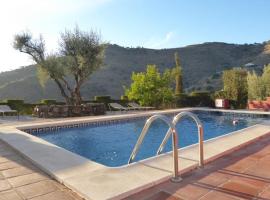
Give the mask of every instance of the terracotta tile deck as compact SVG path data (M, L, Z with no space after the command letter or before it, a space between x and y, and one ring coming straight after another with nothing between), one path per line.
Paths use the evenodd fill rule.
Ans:
M268 200L270 199L270 137L261 139L254 143L231 154L206 165L203 169L199 169L183 175L183 181L180 183L173 183L169 181L165 182L136 194L125 199L126 200L177 200L186 199L190 200L194 199L209 200L234 200L245 199Z
M23 200L27 199L36 200L83 200L81 198L64 186L51 179L50 177L43 173L11 148L5 144L0 140L0 200Z

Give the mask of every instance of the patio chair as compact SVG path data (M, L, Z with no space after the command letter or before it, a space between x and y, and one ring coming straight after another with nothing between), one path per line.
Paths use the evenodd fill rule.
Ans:
M111 111L113 110L111 109L114 109L120 111L125 111L136 110L133 108L129 107L125 107L117 103L110 103L108 104Z
M19 112L17 110L13 110L7 105L0 105L0 113L2 113L3 118L5 114L5 113L10 114L16 114L19 120Z
M155 108L156 107L147 107L141 106L138 104L134 102L131 102L127 104L132 108L142 110L151 110Z

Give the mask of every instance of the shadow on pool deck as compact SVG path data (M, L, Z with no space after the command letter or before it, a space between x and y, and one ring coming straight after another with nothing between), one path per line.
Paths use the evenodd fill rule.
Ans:
M64 186L51 179L51 178L36 167L30 162L21 156L21 155L6 144L0 140L0 200L20 200L24 199L41 200L49 199L66 200L82 200L79 196Z
M212 200L247 199L270 200L270 137L265 137L248 146L237 151L231 154L218 159L206 165L203 169L199 169L183 175L183 181L180 183L173 183L169 181L160 184L151 188L138 193L127 198L124 200L166 200L193 199Z

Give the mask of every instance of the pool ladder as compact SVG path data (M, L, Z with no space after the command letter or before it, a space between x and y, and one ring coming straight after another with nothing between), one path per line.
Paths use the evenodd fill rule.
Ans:
M159 155L163 150L167 142L171 135L172 135L173 158L173 177L170 179L174 182L180 182L182 179L180 175L179 176L178 163L178 133L176 129L176 125L184 116L188 116L189 117L195 121L198 129L199 149L199 167L203 167L204 163L203 142L203 126L201 122L198 117L194 114L190 112L181 112L175 116L172 121L167 117L164 115L159 115L161 114L151 116L146 122L140 135L136 143L128 161L128 164L132 163L134 160L143 141L151 125L155 120L159 119L166 123L169 127L169 128L161 144L158 149L156 154Z

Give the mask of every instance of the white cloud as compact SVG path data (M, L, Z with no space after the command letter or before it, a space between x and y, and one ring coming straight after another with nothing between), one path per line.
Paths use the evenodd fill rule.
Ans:
M148 40L144 45L146 47L155 49L162 48L168 48L167 44L168 45L169 45L175 37L175 33L172 31L171 31L167 33L161 38L153 37Z
M49 50L53 48L57 42L59 33L67 24L64 24L66 16L75 15L83 10L88 12L101 6L111 1L112 0L9 0L1 3L0 10L0 22L1 26L0 37L0 53L1 57L0 62L0 71L4 71L33 63L28 56L16 51L12 47L13 38L15 33L28 29L37 34L42 33L46 41ZM69 26L74 25L74 21L68 23ZM57 24L57 19L59 19L59 24Z

